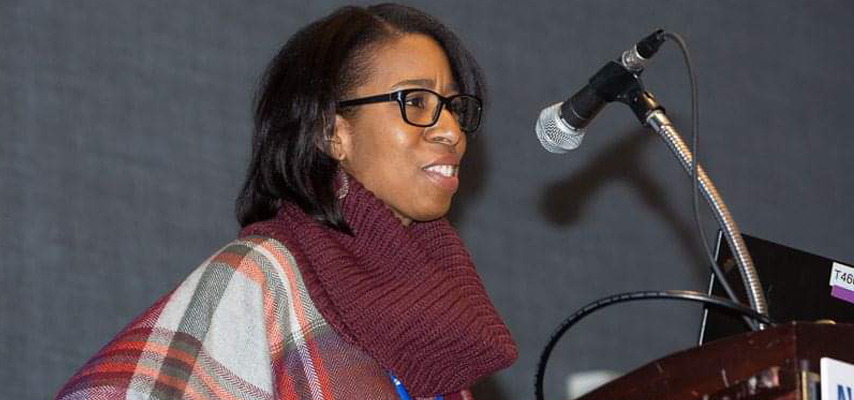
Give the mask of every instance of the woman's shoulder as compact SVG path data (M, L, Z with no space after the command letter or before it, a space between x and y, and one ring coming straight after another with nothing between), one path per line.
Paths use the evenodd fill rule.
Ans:
M229 392L240 398L273 398L276 377L269 367L288 359L283 353L326 325L308 296L292 255L281 242L265 236L247 236L228 243L202 263L173 290L162 297L127 326L79 370L64 387L57 398L85 398L103 395L122 397L178 397L176 393L194 393L203 397L213 388L213 393ZM209 382L241 382L237 385L209 387Z
M195 325L206 325L219 334L229 338L236 324L241 331L252 330L252 325L257 324L256 329L264 332L264 337L277 347L280 341L289 342L295 339L284 333L295 331L294 323L300 324L300 331L313 329L326 324L311 299L293 254L281 241L267 236L249 235L232 241L213 254L189 275L170 296L169 302L175 310L169 313L186 321L187 317L199 319ZM210 335L210 332L197 332L195 336ZM178 320L171 324L180 330Z
M227 301L237 292L255 292L260 296L289 297L291 290L304 291L305 286L293 255L283 243L271 237L255 235L234 239L215 252L191 272L169 296L171 303L178 296L205 297L208 305L214 300ZM243 293L242 298L251 293Z
M307 292L306 286L293 253L280 241L271 237L260 235L249 235L231 241L213 254L193 271L175 290L170 296L170 303L187 303L187 308L214 308L217 312L203 313L211 318L215 318L220 314L232 314L224 310L233 309L233 317L247 312L254 308L263 313L267 323L275 321L278 326L288 325L288 319L281 317L293 313L312 315L312 324L322 323L321 318Z
M249 235L231 241L214 253L197 268L204 269L212 264L229 267L235 270L241 270L250 267L265 269L287 270L296 269L296 262L291 252L283 243L274 238L262 235Z

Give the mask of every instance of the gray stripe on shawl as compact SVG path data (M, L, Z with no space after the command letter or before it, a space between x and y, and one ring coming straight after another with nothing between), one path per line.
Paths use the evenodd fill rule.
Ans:
M200 279L169 347L166 358L161 366L158 378L151 394L156 397L182 397L183 389L179 392L173 388L162 384L160 376L165 375L169 376L189 384L189 378L194 365L188 365L182 362L174 363L169 360L169 354L172 348L178 349L190 355L195 363L202 344L201 340L206 336L215 311L236 269L224 262L216 262L216 255L205 269ZM237 242L221 251L218 255L224 253L234 253L244 257L252 249L244 242Z
M316 308L309 295L301 273L298 267L294 256L282 243L273 238L263 237L272 247L284 257L288 265L279 265L278 261L274 260L270 260L279 267L268 268L276 273L286 274L282 280L276 279L278 291L282 282L287 282L289 278L284 269L290 269L295 280L294 285L297 291L291 295L299 297L302 310L305 315L307 325L307 332L302 332L307 338L311 337L311 333L322 327L326 327L327 323ZM283 318L286 314L290 304L283 304L282 312L276 314L277 319L282 321L278 321L280 326L287 327L284 337L285 342L283 348L289 348L294 346L294 339L291 333L289 321ZM276 292L282 294L281 299L287 300L283 293Z

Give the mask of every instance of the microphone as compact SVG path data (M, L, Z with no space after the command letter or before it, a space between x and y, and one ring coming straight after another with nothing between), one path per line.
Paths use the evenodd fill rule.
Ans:
M544 148L551 153L563 154L578 147L585 134L585 128L606 104L615 100L622 95L637 81L637 77L643 70L646 64L664 42L664 30L657 30L640 41L630 49L623 52L618 61L609 62L590 78L589 82L566 101L554 104L542 110L536 123L535 130L538 138Z

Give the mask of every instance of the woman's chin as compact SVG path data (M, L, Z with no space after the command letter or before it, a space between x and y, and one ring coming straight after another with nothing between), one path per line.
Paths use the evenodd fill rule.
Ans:
M404 225L408 225L412 222L427 222L436 220L445 217L448 213L452 204L453 196L446 195L429 192L421 192L421 196L409 196L410 201L397 207L394 203L383 201L386 205L393 213Z
M448 203L434 208L430 210L426 210L411 219L418 222L428 222L436 220L444 217L448 214L450 207L450 201L446 202Z

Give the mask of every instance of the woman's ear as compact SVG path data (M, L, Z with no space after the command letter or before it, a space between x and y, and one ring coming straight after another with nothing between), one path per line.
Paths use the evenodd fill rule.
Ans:
M346 162L345 161L352 148L352 128L350 124L345 118L336 113L334 126L332 134L328 141L328 147L329 155L340 163Z

